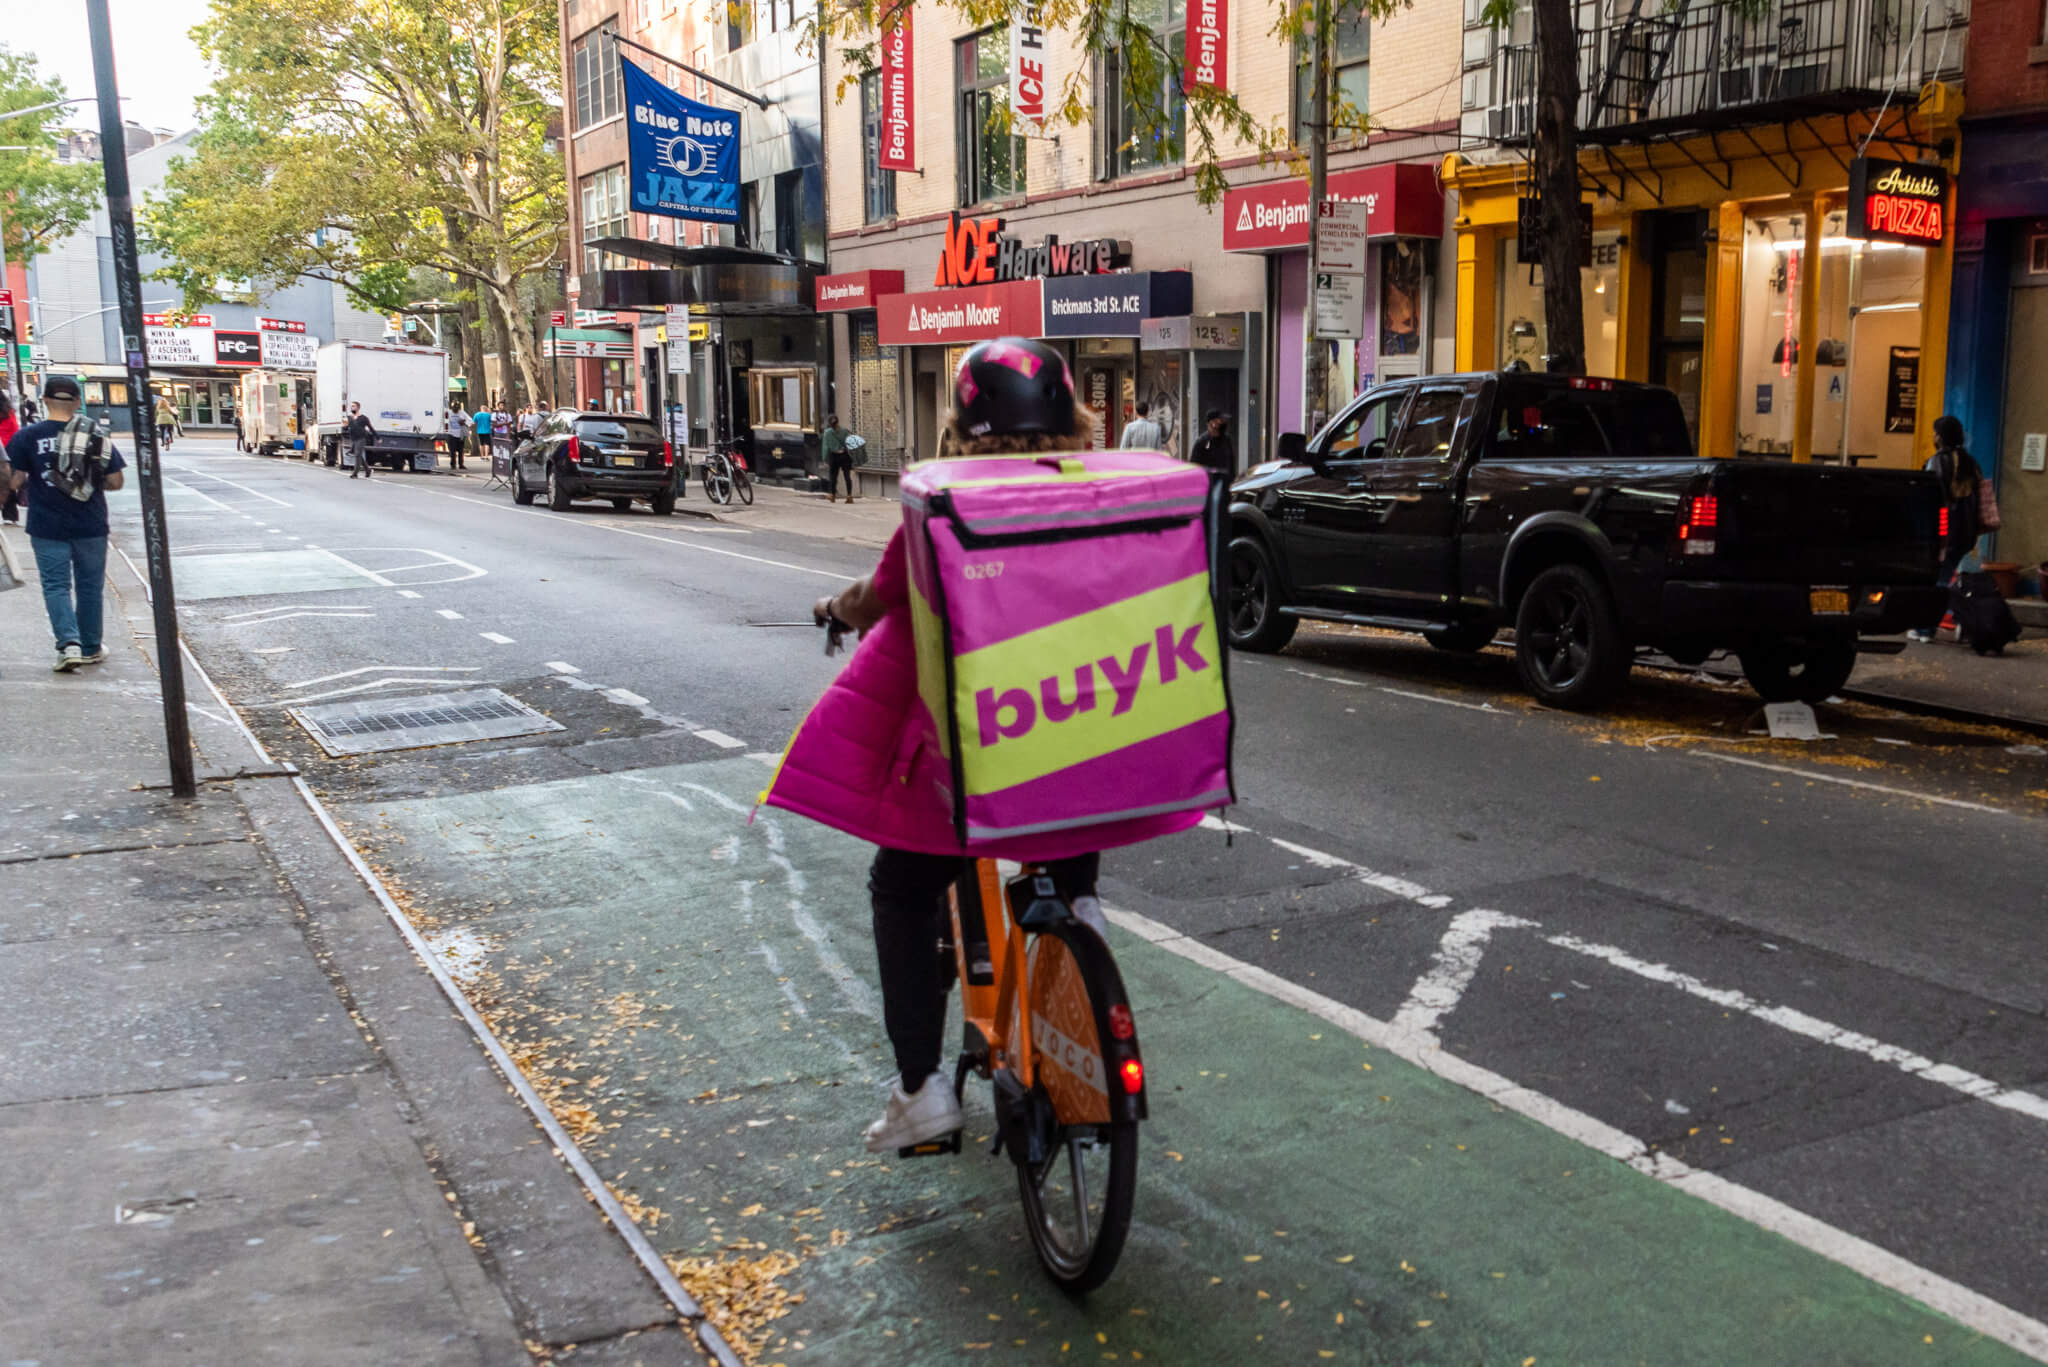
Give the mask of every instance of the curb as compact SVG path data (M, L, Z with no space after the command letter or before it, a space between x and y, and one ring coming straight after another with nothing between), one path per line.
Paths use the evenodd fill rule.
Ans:
M2030 718L1977 710L1852 686L1846 686L1838 691L1841 698L1886 708L1898 712L1966 723L1999 726L2048 738L2048 719ZM1740 674L1727 674L1701 668L1688 669L1681 666L1639 664L1637 668L1655 671L1682 680L1703 672L1736 684L1745 682Z

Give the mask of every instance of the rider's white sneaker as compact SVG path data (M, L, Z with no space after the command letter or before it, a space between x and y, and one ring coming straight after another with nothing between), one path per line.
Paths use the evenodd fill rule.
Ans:
M899 1078L892 1082L888 1106L883 1116L866 1129L864 1137L867 1150L874 1153L884 1153L940 1138L961 1128L962 1114L952 1088L940 1074L935 1072L929 1075L917 1093L905 1093Z
M1071 909L1076 918L1097 932L1106 941L1108 937L1108 924L1098 897L1091 895L1072 898Z

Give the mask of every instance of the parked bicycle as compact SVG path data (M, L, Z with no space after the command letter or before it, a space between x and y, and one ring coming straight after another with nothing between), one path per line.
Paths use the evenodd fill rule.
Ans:
M700 478L707 498L720 506L729 505L736 492L743 504L750 505L754 502L753 482L747 467L743 443L736 440L721 448L714 448L703 462Z

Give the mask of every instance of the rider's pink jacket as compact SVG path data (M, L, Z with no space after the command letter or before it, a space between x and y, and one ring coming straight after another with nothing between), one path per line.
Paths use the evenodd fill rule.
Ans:
M903 529L896 530L873 576L873 588L889 610L863 637L850 660L800 726L763 800L879 845L931 854L964 854L952 822L948 797L950 768L938 748L936 732L918 696ZM975 844L975 855L1023 860L1048 860L1130 844L1190 828L1200 822L1201 812L1189 811Z

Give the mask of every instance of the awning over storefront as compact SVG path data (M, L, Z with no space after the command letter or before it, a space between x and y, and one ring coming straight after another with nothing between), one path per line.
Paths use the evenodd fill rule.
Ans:
M1388 163L1333 172L1327 177L1326 200L1330 202L1361 202L1367 205L1369 238L1417 237L1439 238L1444 230L1443 198L1434 164ZM1307 182L1302 178L1290 177L1227 190L1223 218L1223 246L1226 251L1266 252L1306 248L1309 243Z
M816 283L817 312L846 311L874 308L879 296L903 293L905 276L901 270L863 270L820 276Z
M813 308L814 284L820 273L817 264L738 248L718 247L676 247L628 238L607 237L584 244L612 254L653 263L658 269L593 271L579 276L577 303L582 308L648 310L683 304L695 305L711 315L789 315L809 313Z
M1188 315L1192 309L1192 274L1184 271L1138 271L1038 278L987 285L884 295L877 300L879 342L883 345L957 344L1005 336L1052 338L1137 338L1145 318Z
M555 327L541 338L543 358L611 358L630 357L633 353L633 333L619 329L576 328Z

